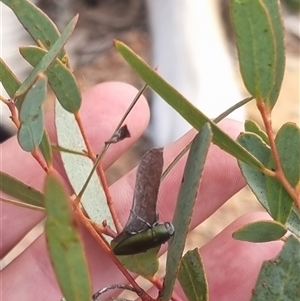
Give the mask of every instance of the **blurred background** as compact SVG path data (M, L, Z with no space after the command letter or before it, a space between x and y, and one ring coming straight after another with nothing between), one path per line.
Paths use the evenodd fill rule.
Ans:
M222 106L228 107L248 95L244 89L239 74L228 6L230 1L214 1L204 0L195 2L205 3L204 16L208 17L204 24L199 24L200 14L193 6L188 6L185 0L170 1L166 0L153 0L148 2L137 0L72 0L40 0L36 4L51 17L61 30L77 11L80 15L76 29L67 46L71 64L82 91L98 83L109 81L120 81L132 84L138 89L142 86L142 82L130 68L113 47L113 39L121 40L153 66L159 65L159 72L210 117L215 117L224 110L213 112ZM299 38L300 34L299 21L299 0L285 0L283 4L284 23L286 28L286 50L287 56L285 76L279 100L274 110L273 117L275 132L284 123L288 121L299 123ZM108 170L107 175L109 183L113 183L138 164L140 158L145 151L154 145L165 145L176 139L189 128L187 124L176 121L178 117L165 106L155 105L164 103L148 90L145 94L150 104L153 114L150 127L143 137ZM253 210L259 210L260 206L248 188L245 188L218 210L214 215L193 231L189 237L188 246L200 246L212 238L240 215ZM0 3L1 31L1 57L22 81L31 69L18 53L18 46L32 44L31 40L12 13L6 6ZM2 142L16 132L10 120L6 110L2 105L0 134ZM252 119L262 125L261 120L252 102L235 115L236 120ZM50 92L45 110L52 108L54 98ZM32 238L41 232L39 228L31 238L26 238L22 243L24 248ZM19 248L6 259L6 264L19 252ZM158 128L166 130L160 138ZM228 94L236 96L223 101ZM0 95L6 95L1 86ZM222 103L218 103L222 95ZM209 105L203 99L208 100Z

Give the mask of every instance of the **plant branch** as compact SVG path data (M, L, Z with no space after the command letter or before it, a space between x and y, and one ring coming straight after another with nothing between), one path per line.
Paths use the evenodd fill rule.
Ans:
M105 239L102 236L102 235L97 232L91 224L88 218L87 219L81 209L76 202L73 202L73 207L79 219L85 227L95 239L102 249L111 259L116 265L126 278L138 294L141 299L146 301L154 301L136 282L134 279L126 269L120 262L113 252L111 250Z
M46 173L49 173L50 170L48 166L47 166L42 158L38 152L36 148L31 152L31 154L35 160L36 160Z
M298 209L299 211L300 209L300 195L291 185L288 181L283 171L279 156L275 142L275 136L272 130L272 126L271 111L266 107L264 102L260 100L257 100L257 107L260 112L266 131L267 135L269 139L271 152L275 163L276 168L275 173L275 178L279 181L289 194L294 201Z

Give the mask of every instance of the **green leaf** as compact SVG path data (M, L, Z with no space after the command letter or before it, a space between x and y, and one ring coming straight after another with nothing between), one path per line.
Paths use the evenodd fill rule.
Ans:
M270 211L271 216L277 221L285 224L288 219L293 207L293 200L289 194L282 185L275 179L270 177L266 177L266 194ZM268 165L269 168L275 170L275 164L273 158L270 158Z
M73 31L75 27L76 23L78 19L78 15L76 15L69 23L64 30L61 35L54 44L52 48L49 51L37 65L27 78L25 80L19 88L13 97L17 98L21 95L25 93L33 83L39 73L42 73L46 71L58 55L67 41L69 37Z
M53 164L53 160L51 144L48 134L44 129L43 136L41 142L39 146L41 152L44 158L47 163L48 166L50 166Z
M44 123L42 105L46 98L47 92L47 78L41 74L37 76L36 80L27 92L21 105L19 117L20 121L20 126L18 132L18 139L19 143L23 150L30 152L37 148L41 142L43 137L44 131Z
M132 272L137 274L147 279L151 278L157 271L159 266L158 257L157 255L160 249L160 246L155 248L150 249L146 252L132 255L121 256L117 256L120 261L124 266L124 267Z
M45 207L44 202L44 198L43 194L39 191L33 188L13 177L1 171L0 172L0 190L4 193L19 200L24 203L37 207L41 207L43 208Z
M185 254L181 260L179 270L178 279L184 292L186 296L189 301L204 301L208 300L208 286L204 268L198 249L194 249L193 251L189 251Z
M266 197L266 186L265 181L266 178L264 174L254 169L248 165L243 162L238 161L239 165L244 176L248 184L255 195L265 208L269 209L268 203ZM260 160L263 165L267 165L268 162L271 155L271 152L269 146L263 142L261 138L257 135L253 133L246 132L241 134L237 139L238 144L239 143L255 156L256 158Z
M246 120L245 123L245 131L250 132L252 132L256 134L268 145L269 145L269 140L266 133L262 130L256 122L252 120Z
M113 226L113 222L107 203L106 197L100 182L100 181L95 173L91 179L82 197L81 202L90 218L95 222L101 224L105 219L108 225ZM60 104L56 101L55 114L55 121L57 132L58 145L81 153L85 148L84 142L77 124L75 121L74 115L64 110ZM80 192L93 166L93 162L88 157L71 153L61 152L61 157L69 180L76 194Z
M91 293L91 289L89 273L84 251L78 232L70 203L71 201L64 189L57 176L53 174L49 174L46 179L45 188L45 204L47 215L45 225L45 230L48 249L49 253L56 276L63 294L67 301L90 301Z
M279 239L286 234L287 230L283 225L275 221L265 220L267 221L258 221L250 223L244 226L233 233L233 238L244 241L253 242L260 242L258 243L273 241Z
M236 37L239 60L240 68L244 83L249 93L257 99L264 102L270 111L275 104L279 94L283 77L285 64L284 43L284 36L278 1L270 0L231 0L231 14Z
M175 234L170 240L166 266L166 275L163 289L161 293L161 300L164 301L170 300L178 272L180 261L182 255L191 218L203 169L208 150L212 139L212 134L210 125L207 122L195 137L191 146L184 172L182 184L178 195L176 209L174 214L173 223L175 230Z
M266 261L263 264L257 281L256 286L253 290L251 301L291 301L300 300L300 251L300 243L292 234L286 241L281 252L275 259Z
M240 161L239 160L239 165L244 176L250 188L257 198L263 207L270 213L270 210L267 198L266 189L266 176L262 173L254 169L248 165ZM269 161L271 154L269 146L264 143L260 137L255 134L251 133L244 133L239 136L237 140L241 145L247 149L256 157L261 161L263 165L267 165ZM296 213L298 209L294 208L287 222L286 227L292 232L300 238L300 218Z
M290 184L294 187L299 184L300 178L300 129L295 123L289 122L283 125L279 130L276 136L275 141L278 153L283 170L286 177Z
M290 183L294 188L299 183L300 177L300 131L296 124L292 123L286 123L281 127L276 136L275 142L279 157L284 173ZM272 217L276 220L285 223L290 215L293 205L293 200L283 186L276 180L271 178L267 178L266 187L267 185L267 197ZM270 159L267 167L275 169L275 164L273 159Z
M52 20L41 10L29 1L23 0L1 0L4 4L11 8L20 22L23 26L26 31L30 34L37 44L41 42L46 49L51 49L54 44L60 36L59 32L56 26ZM63 58L66 54L63 49L58 57Z
M118 51L138 75L157 93L198 131L203 127L206 122L210 123L213 134L213 142L221 148L238 159L243 161L256 168L261 171L263 168L262 164L257 160L243 148L232 139L213 122L195 107L177 91L161 77L148 65L128 47L124 44L116 40L115 45Z
M69 112L73 113L79 111L81 104L81 94L75 78L71 70L64 65L60 60L56 59L48 69L46 72L48 79L49 84L63 108ZM20 52L27 62L28 62L34 67L36 67L40 60L46 55L47 51L38 47L34 46L29 46L25 47L21 47Z
M11 99L14 95L16 91L17 91L21 84L17 77L1 58L0 59L0 81L2 84L5 90ZM19 111L20 109L20 100L16 101L16 106Z

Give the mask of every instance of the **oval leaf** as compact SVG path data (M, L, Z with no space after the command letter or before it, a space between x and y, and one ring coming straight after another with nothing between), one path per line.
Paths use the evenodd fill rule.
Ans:
M46 71L55 59L57 57L67 41L74 29L78 19L78 15L76 15L69 23L64 30L61 35L54 44L52 48L49 51L37 65L27 78L25 80L14 95L14 98L18 98L18 97L26 92L33 83L39 73L42 73Z
M291 301L300 300L300 276L299 278L300 270L300 242L291 234L286 241L281 252L275 259L266 261L263 264L255 287L252 292L252 296L251 301Z
M280 161L285 175L287 179L294 188L300 182L300 131L296 124L292 123L286 123L281 127L276 136L275 141ZM274 179L270 178L267 178L267 196L270 210L274 219L282 223L286 222L291 212L293 205L293 201L291 197L280 183ZM270 159L268 166L270 169L275 167L274 161Z
M262 130L256 122L252 120L246 120L245 123L244 128L245 126L245 131L254 133L258 135L268 146L269 144L269 140L266 133Z
M166 267L166 275L163 289L161 293L162 301L166 301L170 300L173 290L179 267L181 257L183 252L194 205L196 200L197 194L204 165L209 147L212 140L212 134L210 125L207 123L195 137L191 146L185 168L183 177L183 181L178 195L176 207L173 220L173 224L175 229L175 233L169 244Z
M49 174L46 179L45 188L45 200L46 214L45 231L48 249L49 253L55 273L64 296L67 301L90 301L91 295L91 289L89 273L83 247L81 243L70 203L71 201L59 180L54 174Z
M283 170L286 177L290 184L294 187L299 183L300 177L300 130L298 126L294 123L289 122L283 125L279 130L276 136L275 141L278 153Z
M254 169L250 166L240 161L239 160L239 165L243 174L250 188L257 198L263 207L270 213L270 210L267 198L266 187L266 176L262 173ZM238 137L237 141L252 153L258 159L267 167L271 154L270 149L262 140L262 139L255 134L249 133L243 133ZM288 229L296 235L300 237L300 219L296 212L298 211L295 207L290 215L286 225Z
M208 286L204 268L198 249L194 249L193 251L189 251L185 254L181 260L178 275L178 279L184 292L186 296L189 301L208 301Z
M264 174L254 169L244 162L238 161L241 170L249 186L257 198L264 207L269 210L269 208L266 196L266 178ZM253 133L246 132L241 134L237 139L238 144L239 143L250 152L258 159L259 159L262 164L266 166L269 160L271 153L269 146L265 144L259 136Z
M239 60L240 68L244 83L249 93L257 99L263 101L267 106L271 110L275 104L279 94L283 77L285 64L284 41L283 27L280 14L278 1L262 0L231 0L231 14L236 37Z
M69 112L73 113L79 111L81 104L81 94L75 78L73 74L70 69L65 66L60 60L56 59L51 65L46 72L48 79L49 84L63 108ZM21 47L20 50L21 54L34 68L44 56L48 52L36 46L28 46L26 47Z
M293 200L289 194L283 186L275 179L270 177L266 177L266 192L270 213L273 219L284 224L285 224L289 217L291 213L293 206ZM270 158L268 165L269 168L275 170L275 164L273 158Z
M159 249L160 251L160 245L159 247L153 248L146 251L147 252L132 255L118 256L117 256L119 260L124 266L124 267L132 272L137 274L147 279L151 278L158 270L159 266L158 255Z
M271 221L259 221L247 224L233 233L233 238L244 241L253 242L260 242L258 243L273 241L279 239L286 234L287 230L283 225L275 221Z
M22 149L29 152L33 150L38 147L42 140L44 131L44 123L42 105L46 98L47 92L47 79L44 75L40 74L34 83L28 91L21 105L19 117L20 119L20 127L18 133L18 140Z
M2 84L5 90L11 99L13 96L20 86L21 84L17 77L1 58L0 59L0 81ZM19 111L20 108L20 102L18 101L16 101L16 106Z

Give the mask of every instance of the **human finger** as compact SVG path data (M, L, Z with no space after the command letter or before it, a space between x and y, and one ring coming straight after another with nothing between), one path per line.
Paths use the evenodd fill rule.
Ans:
M254 243L236 240L232 238L232 233L248 223L260 220L270 220L270 216L265 212L252 212L242 216L236 220L199 250L202 258L207 278L209 293L209 300L214 301L222 301L233 300L246 301L250 300L252 295L259 272L264 261L269 260L277 256L281 249L283 244L281 240L264 243Z
M95 152L99 151L112 134L120 119L137 93L136 89L129 85L122 83L112 82L98 85L91 89L83 93L83 101L80 113L83 125L92 147ZM25 152L21 149L15 136L4 143L0 145L1 149L1 170L37 189L42 190L46 174L30 154ZM3 256L35 225L44 217L44 213L5 203L1 203L1 221L2 227L7 230L2 232L1 254ZM117 147L110 148L104 159L104 169L110 165L141 136L147 126L149 119L149 112L147 103L144 97L142 97L127 118L126 123L131 133L131 137L119 143ZM53 112L49 112L46 117L47 128L52 141L56 142L56 133ZM71 191L59 154L55 154L55 160L54 164L55 168L64 178L66 187Z

